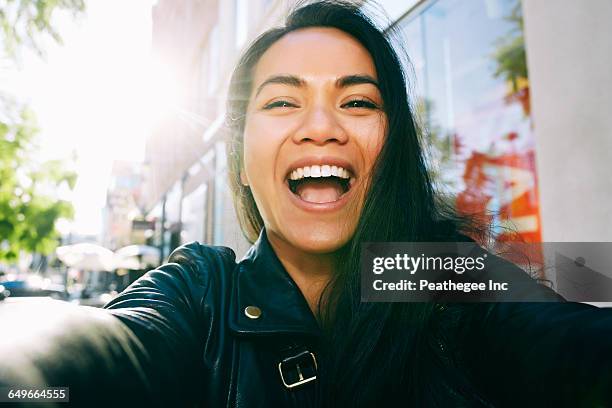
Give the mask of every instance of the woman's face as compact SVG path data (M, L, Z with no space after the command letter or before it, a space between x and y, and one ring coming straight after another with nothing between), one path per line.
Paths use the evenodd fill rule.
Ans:
M369 173L382 145L386 127L386 116L383 111L377 75L371 56L359 42L349 35L337 29L316 27L298 30L285 35L265 52L255 67L244 132L244 166L241 175L242 182L249 185L271 241L279 239L290 246L309 253L331 253L347 243L354 233L362 207Z

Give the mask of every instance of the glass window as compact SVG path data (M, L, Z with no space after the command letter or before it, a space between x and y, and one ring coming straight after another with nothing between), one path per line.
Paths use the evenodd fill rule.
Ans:
M218 88L220 56L219 31L219 26L215 25L210 31L207 49L208 55L208 68L207 66L208 82L207 87L209 96L214 94Z
M166 223L169 227L180 222L180 211L182 188L181 181L179 180L174 183L172 187L168 192L166 198L165 213L165 217Z
M460 211L470 213L488 210L502 240L505 226L515 230L527 241L538 242L541 238L533 132L529 100L529 86L524 45L522 12L520 0L437 0L426 4L399 22L414 69L417 83L410 86L415 94L414 104L421 121L426 124L432 159L432 171L440 188L457 196L456 205Z
M184 197L182 203L182 221L181 242L184 243L194 241L205 242L205 225L207 189L207 184L204 183L199 186L192 192Z
M215 170L216 178L215 176L214 217L213 240L214 245L223 245L225 242L225 230L227 227L226 219L224 216L226 211L231 208L232 203L226 198L230 197L229 192L229 187L226 182L227 174L227 166L225 146L223 142L217 142L215 145Z
M209 76L209 57L210 57L208 48L205 48L202 52L200 60L199 82L199 86L200 92L198 92L199 101L197 106L202 106L206 103L208 94L208 89L210 85L208 82Z
M236 39L236 47L239 48L243 45L247 37L248 27L248 6L249 0L236 0L235 7L236 23L235 21L236 33L235 37Z

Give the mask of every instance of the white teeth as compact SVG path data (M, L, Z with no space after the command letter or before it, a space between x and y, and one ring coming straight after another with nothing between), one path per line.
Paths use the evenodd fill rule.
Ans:
M315 178L335 176L340 178L347 179L351 178L351 175L347 169L333 165L313 165L299 168L292 171L289 176L290 180L298 180L307 177L311 177Z

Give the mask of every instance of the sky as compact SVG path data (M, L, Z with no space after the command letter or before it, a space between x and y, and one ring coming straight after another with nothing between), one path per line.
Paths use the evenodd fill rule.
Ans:
M64 45L51 43L45 48L46 56L43 60L33 53L24 53L20 67L9 67L3 62L0 78L0 89L27 103L35 111L41 131L38 136L40 159L68 159L74 151L77 157L76 170L79 176L75 189L69 197L75 206L75 221L62 227L63 231L81 234L97 234L101 231L102 213L113 160L142 161L144 156L144 142L151 129L155 108L148 84L154 71L150 56L151 42L151 10L154 0L86 0L87 12L76 20L68 13L57 15L55 26L64 40Z

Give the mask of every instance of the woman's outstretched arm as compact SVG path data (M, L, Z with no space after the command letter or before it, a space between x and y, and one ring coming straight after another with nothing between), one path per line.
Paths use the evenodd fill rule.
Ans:
M462 345L465 350L466 364L472 368L473 378L493 401L500 406L560 406L583 407L612 406L612 309L599 308L581 303L557 302L523 303L509 302L494 304L477 304L469 306L474 310L465 324Z
M208 273L204 256L198 244L183 246L172 254L169 263L147 273L101 309L73 305L61 302L16 303L0 305L0 322L2 329L0 344L0 386L70 386L70 401L77 403L146 403L156 405L186 405L199 399L197 392L198 379L202 372L201 352L204 336L200 304L208 289Z

